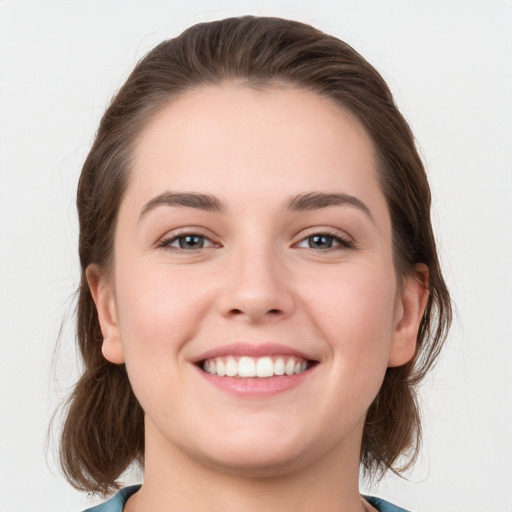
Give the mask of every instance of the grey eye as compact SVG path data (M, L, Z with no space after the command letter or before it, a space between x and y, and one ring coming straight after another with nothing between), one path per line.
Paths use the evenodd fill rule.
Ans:
M163 247L167 247L175 249L180 249L188 251L198 250L207 247L213 246L213 244L207 237L199 235L193 234L187 234L183 235L177 236L167 241L163 241L161 245Z
M180 248L189 250L194 249L202 249L205 245L205 237L197 235L187 235L185 236L181 236L176 239L175 242L177 241Z
M315 235L309 238L309 248L319 248L324 249L333 247L334 241L333 237L326 235Z
M301 240L297 245L297 247L308 249L316 249L322 251L327 251L331 249L335 250L336 249L342 250L354 248L353 242L340 236L333 235L326 233L316 233Z
M334 238L331 236L322 234L313 235L308 237L301 242L298 246L305 247L313 249L327 249L332 248L335 242Z

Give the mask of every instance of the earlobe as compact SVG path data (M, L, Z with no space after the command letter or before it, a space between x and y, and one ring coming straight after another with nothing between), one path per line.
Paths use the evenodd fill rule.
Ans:
M111 283L102 275L101 271L97 265L91 263L86 270L86 274L91 294L95 303L97 311L103 339L102 346L102 352L105 358L109 361L116 364L121 364L125 362L123 347L121 341L115 298Z
M398 298L396 310L395 330L393 336L388 364L389 368L403 365L410 361L415 354L419 327L425 310L429 294L428 289L429 276L428 267L422 263L415 266L415 272L405 278L400 295Z

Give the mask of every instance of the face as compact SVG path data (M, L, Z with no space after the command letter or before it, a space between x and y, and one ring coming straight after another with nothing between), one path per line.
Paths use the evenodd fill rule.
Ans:
M155 454L179 455L229 471L283 471L306 467L328 458L358 461L361 434L367 409L376 396L388 366L403 364L412 357L424 296L416 278L408 278L399 286L393 263L390 216L376 177L376 165L370 141L357 121L333 101L308 91L282 87L259 91L244 86L227 85L190 91L164 108L147 127L138 141L132 175L120 208L115 239L113 275L104 276L92 266L88 273L104 336L103 353L111 362L126 364L132 386L145 412L147 449Z

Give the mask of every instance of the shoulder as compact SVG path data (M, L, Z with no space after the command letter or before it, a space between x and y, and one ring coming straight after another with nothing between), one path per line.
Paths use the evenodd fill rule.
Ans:
M130 496L140 489L140 485L135 485L124 488L107 501L101 504L85 510L82 512L122 512L126 502ZM394 505L380 498L365 496L365 499L380 512L409 512L402 508Z
M388 502L380 498L367 496L364 496L367 502L373 506L380 512L409 512L404 509Z
M125 504L129 497L133 494L140 489L140 485L134 485L122 489L111 498L107 501L101 504L85 510L82 512L122 512Z

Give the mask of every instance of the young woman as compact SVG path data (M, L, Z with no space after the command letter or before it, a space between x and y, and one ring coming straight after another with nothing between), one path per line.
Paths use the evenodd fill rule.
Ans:
M78 339L85 370L72 395L62 436L61 457L66 476L79 489L106 494L118 488L117 479L133 461L144 466L144 485L124 489L95 511L157 512L162 511L390 511L403 510L377 498L359 495L359 467L372 476L409 467L417 455L420 427L415 388L435 362L451 319L450 298L439 267L430 219L430 191L410 130L379 73L347 44L301 23L273 18L242 17L197 25L152 50L136 67L104 115L80 179L77 200L80 224L79 250L82 272L78 308Z

